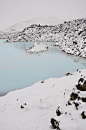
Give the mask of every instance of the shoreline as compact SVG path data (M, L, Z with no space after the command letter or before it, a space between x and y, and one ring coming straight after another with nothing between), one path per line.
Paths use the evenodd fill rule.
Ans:
M50 119L53 117L58 118L55 114L55 110L59 107L57 106L65 106L69 98L73 88L77 82L81 75L86 76L86 69L85 69L74 72L73 71L72 75L65 76L58 78L50 78L44 81L45 82L40 82L40 81L36 83L30 87L24 88L20 90L15 90L17 91L10 92L6 95L2 97L0 97L0 117L1 115L0 124L0 128L4 130L10 129L17 130L33 130L31 129L38 130L45 130L43 129L51 130L52 126L51 128ZM65 117L65 116L60 117L60 123L61 123L60 127L64 130L72 129L74 130L79 128L79 123L82 123L81 128L83 123L83 126L85 122L85 120L83 120L79 117L72 115L72 117L69 115ZM69 126L66 122L66 124L62 124L65 119L66 121L70 119L70 118L73 118L73 121L69 121ZM72 113L73 111L77 113L76 109L69 106L68 110L72 109L71 110ZM64 110L67 111L65 107L64 107L63 112L64 114ZM83 127L82 130L85 130L85 127ZM64 93L65 91L65 95L64 97ZM81 104L84 106L86 105ZM11 120L11 124L10 122Z
M81 55L82 56L74 54L70 52L71 53L67 52L65 51L67 50L63 50L62 46L59 45L61 44L55 45L56 42L57 44L57 41L42 41L38 40L40 41L36 40L37 41L30 40L32 41L18 41L6 42L3 43L15 43L22 42L20 43L25 42L41 42L41 43L45 42L49 43L52 42L53 43L52 46L59 47L60 50L64 53L68 55L75 56L81 58L86 59L86 57L84 57ZM3 38L2 40L4 40ZM1 39L0 38L0 40L1 40Z
M75 56L81 58L86 59L86 57L83 57L79 55L71 54L73 53L67 53L66 50L61 49L61 46L59 45L55 45L56 41L40 41L36 40L38 41L21 41L9 42L3 42L6 43L15 43L22 42L20 43L25 42L25 43L30 42L39 42L43 43L44 42L48 43L52 42L54 44L51 46L59 47L60 50L64 53L71 56ZM3 38L2 40L4 40ZM1 40L1 39L0 38L0 40Z

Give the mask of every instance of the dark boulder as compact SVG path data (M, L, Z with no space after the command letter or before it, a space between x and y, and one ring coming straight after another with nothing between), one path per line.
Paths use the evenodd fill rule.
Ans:
M68 105L72 105L70 101L68 101Z
M83 96L81 100L83 101L81 102L86 102L86 98L84 97Z
M76 100L78 98L78 94L73 92L72 93L70 96L70 100Z
M53 128L58 130L62 130L59 128L59 122L54 119L55 118L51 118L51 123Z
M84 83L81 86L80 81L78 81L78 85L76 85L76 87L78 90L80 90L80 91L86 91L86 80L85 81L83 81ZM81 81L82 82L82 80ZM81 79L81 78L80 78ZM82 79L83 79L83 78Z
M21 109L23 109L24 108L21 104Z
M86 119L86 115L84 110L81 114L82 118L82 119Z
M84 80L84 78L81 78L78 80L78 85L79 83L79 82L83 82Z
M72 75L70 73L66 73L66 76Z
M41 81L41 83L44 83L44 81Z
M74 103L77 110L78 110L79 103L75 102Z
M57 116L60 116L62 113L60 109L59 110L59 106L58 109L56 111Z

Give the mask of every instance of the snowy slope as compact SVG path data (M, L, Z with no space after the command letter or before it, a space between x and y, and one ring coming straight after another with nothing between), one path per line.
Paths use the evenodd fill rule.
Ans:
M9 93L5 96L4 97L0 97L0 130L51 130L53 129L51 123L50 124L51 118L53 118L59 122L60 120L59 126L61 130L86 130L86 118L84 119L83 120L83 115L85 115L81 113L86 110L86 102L82 102L82 100L80 99L74 99L74 97L72 97L73 99L71 102L70 100L70 96L73 91L77 91L78 96L85 98L86 98L86 91L80 91L76 89L75 85L78 81L81 76L81 75L86 76L86 70L79 70L71 75L69 74L65 75L64 77L58 78L51 78L45 81L40 81L32 86L21 90L17 90ZM58 106L62 114L60 115L58 115L57 110ZM78 102L79 103L78 110L74 103L76 102L77 103ZM70 101L70 103L73 105L69 105L68 101Z
M12 26L5 30L2 31L5 32L10 32L8 33L12 32L21 31L25 28L33 24L37 24L46 25L57 25L65 21L61 19L56 17L39 17L41 18L36 18L26 21L25 21L21 23L16 24Z

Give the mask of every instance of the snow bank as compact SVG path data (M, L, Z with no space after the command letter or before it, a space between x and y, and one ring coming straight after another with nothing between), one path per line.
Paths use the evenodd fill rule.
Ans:
M33 85L33 86L25 88L21 90L14 91L9 93L5 96L4 97L0 97L0 129L3 130L51 130L53 129L51 123L50 124L51 118L52 118L59 122L59 128L62 130L86 130L86 119L81 118L86 115L86 102L82 102L83 101L80 99L78 100L79 96L80 98L84 97L86 98L86 91L81 91L77 89L76 90L75 84L79 83L81 80L78 82L81 76L82 77L86 76L86 70L76 70L78 71L72 74L72 75L68 73L68 74L63 77L59 78L51 78L45 81L40 81ZM70 95L74 92L78 93L78 97L74 98L75 97ZM58 112L58 108L61 113L60 115ZM79 106L76 105L74 104L79 103ZM70 100L70 99L74 99L75 100ZM85 99L83 100L84 101L85 101ZM71 105L68 104L73 104Z
M36 53L43 52L48 50L48 47L45 45L41 43L38 42L36 43L30 47L28 48L30 49L26 49L26 52L32 53Z

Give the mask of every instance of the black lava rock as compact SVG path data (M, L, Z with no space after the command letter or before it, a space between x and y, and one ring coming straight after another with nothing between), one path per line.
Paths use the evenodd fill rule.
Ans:
M56 110L57 117L58 116L60 116L62 114L59 108Z
M73 105L69 102L71 101L68 101L68 105Z
M78 94L73 92L72 93L70 96L70 100L76 100L78 98Z
M24 108L21 104L21 109L23 109Z
M81 102L86 102L86 98L84 97L83 96L81 100L83 101Z
M44 81L41 81L41 83L44 83Z
M66 73L66 76L72 75L70 73Z
M84 80L84 78L80 78L78 81L78 83L81 82L85 81Z
M84 111L81 113L82 119L86 119L85 111Z
M86 91L86 80L84 80L82 85L80 84L80 79L78 82L78 85L76 85L76 88L81 91ZM79 78L82 79L81 81L81 83L83 79L84 78Z
M74 103L77 110L78 110L79 103L75 102Z
M51 118L51 123L54 129L61 130L59 127L59 122L57 121L53 118Z

